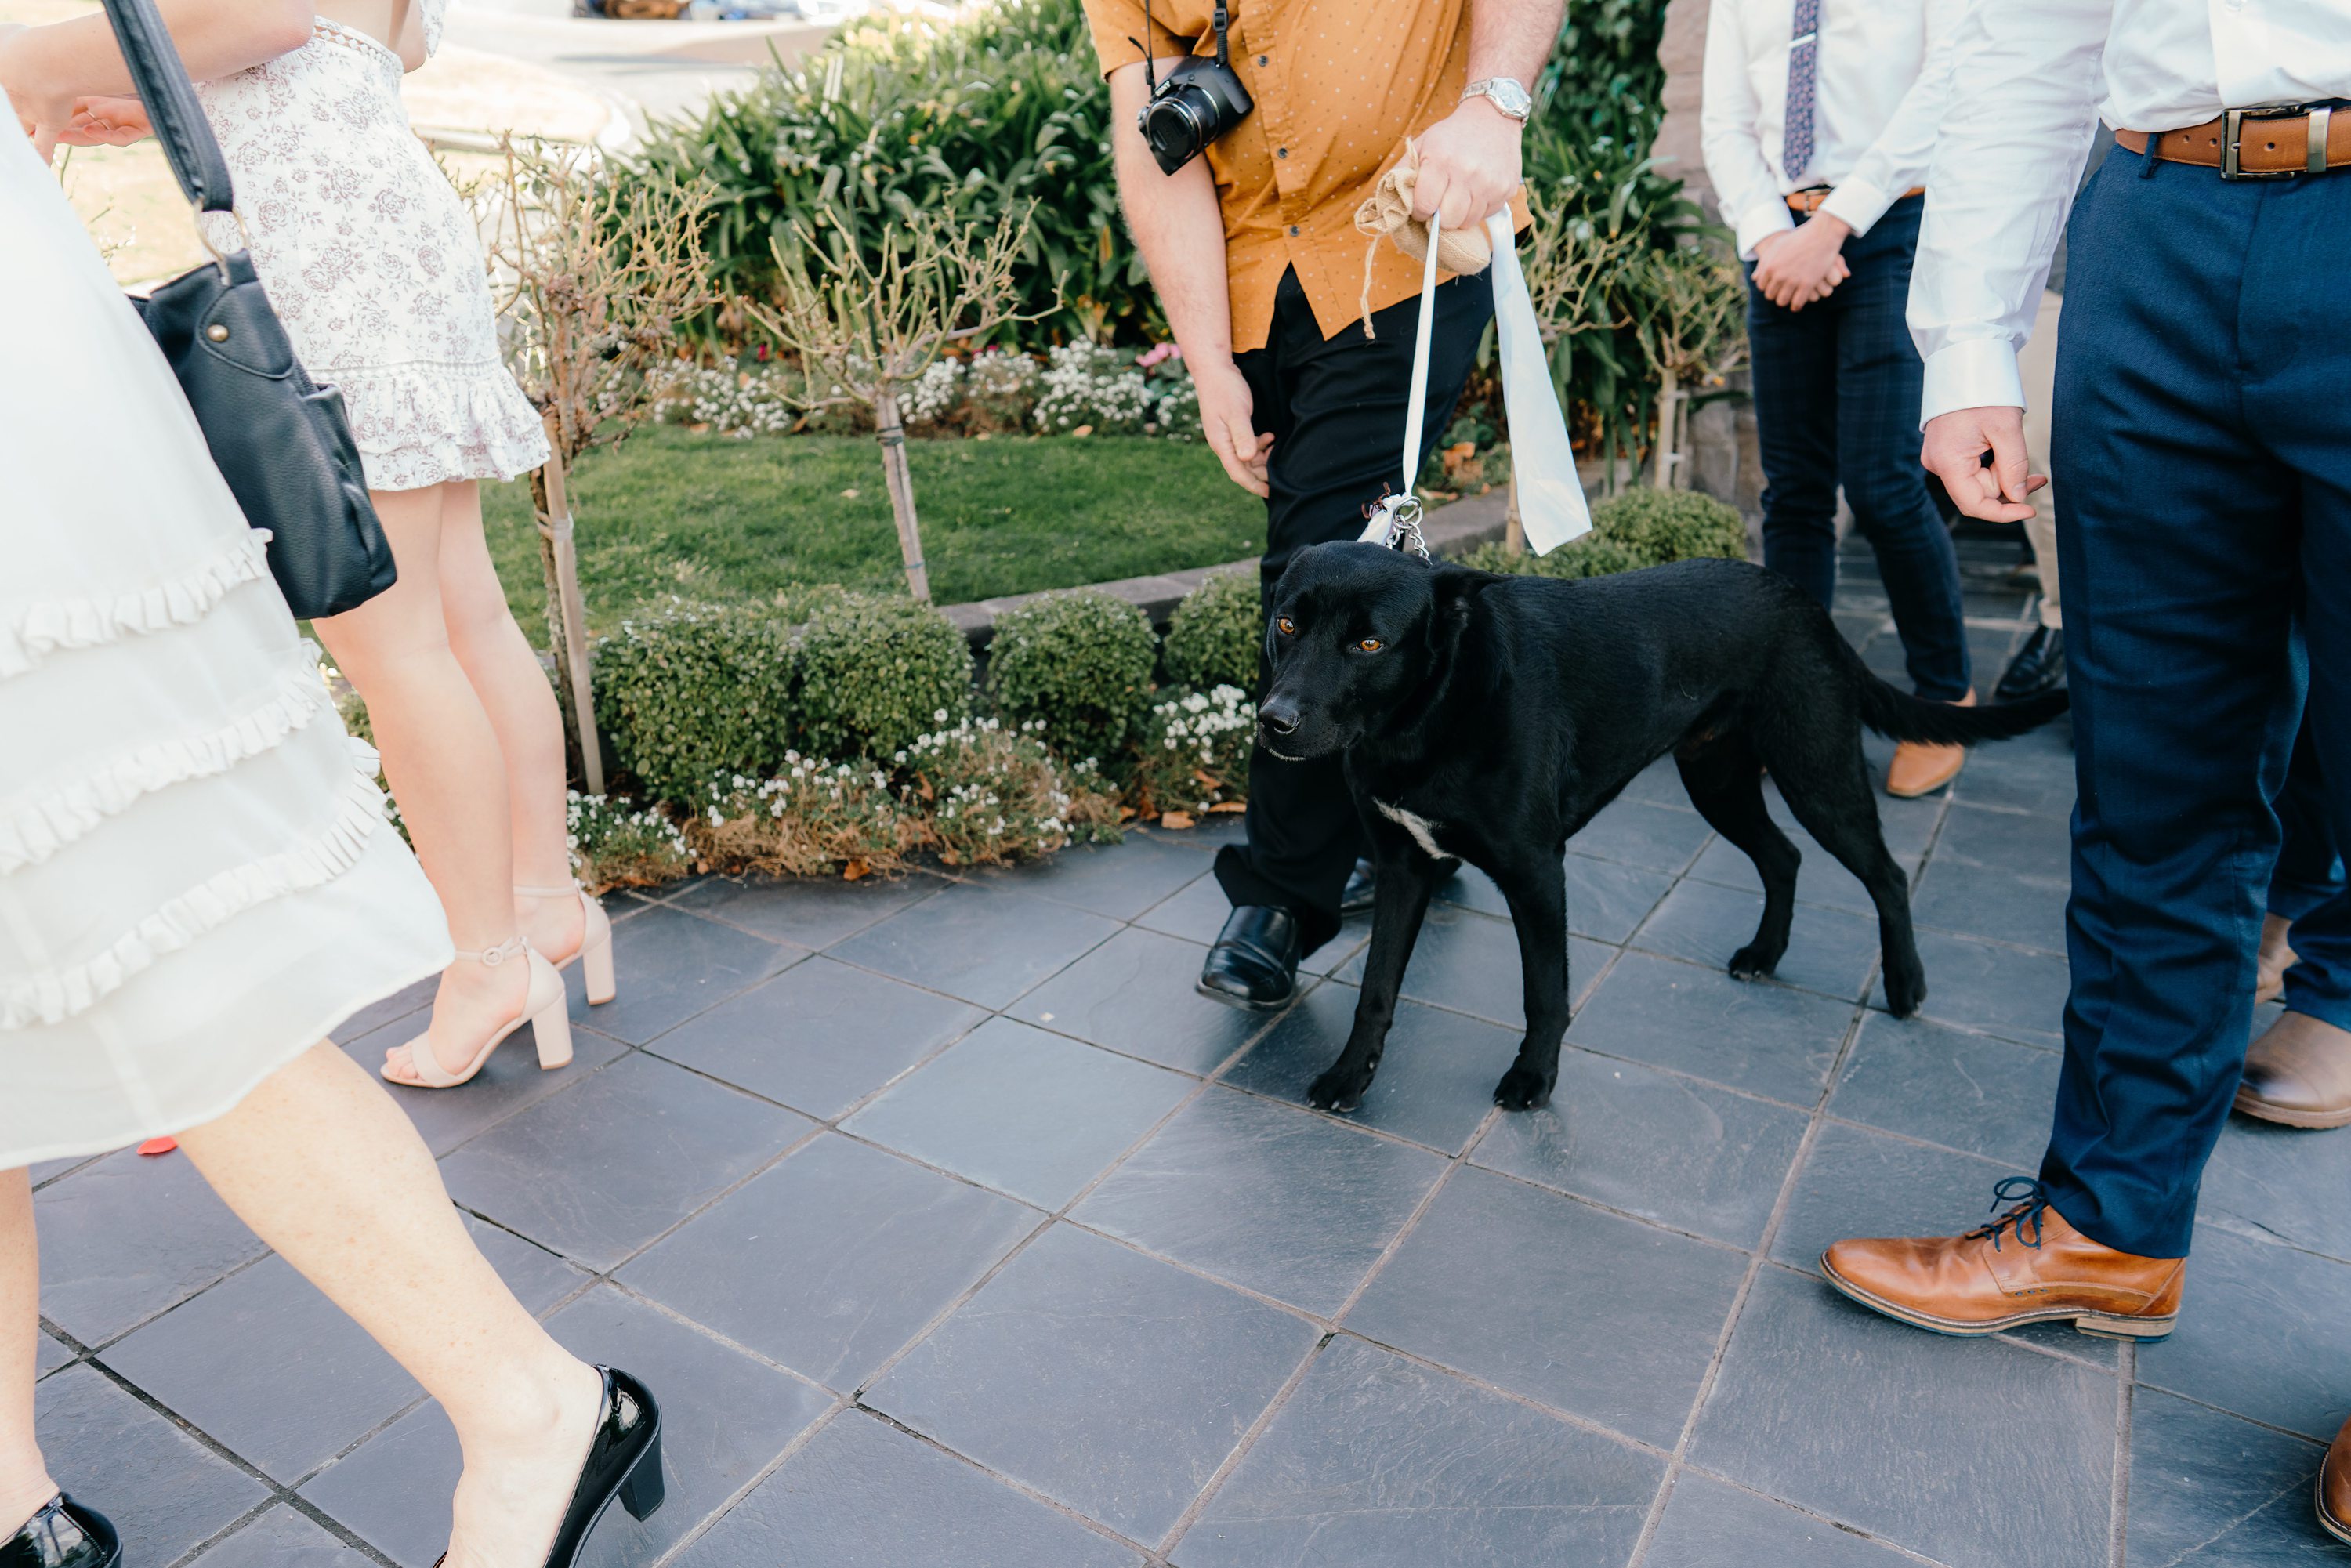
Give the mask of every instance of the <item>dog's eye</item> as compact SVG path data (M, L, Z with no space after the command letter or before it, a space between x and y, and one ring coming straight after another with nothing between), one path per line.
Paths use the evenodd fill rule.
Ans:
M1368 653L1378 653L1384 646L1383 641L1375 638L1366 638L1360 641L1356 645L1360 651Z
M1296 628L1292 620L1287 617L1280 617L1276 620L1277 629L1281 635L1288 636L1294 634Z

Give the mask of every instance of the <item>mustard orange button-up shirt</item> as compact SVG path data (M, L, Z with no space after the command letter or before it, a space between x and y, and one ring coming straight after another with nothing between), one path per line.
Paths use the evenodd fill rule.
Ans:
M1367 241L1353 227L1355 210L1405 144L1454 110L1467 82L1470 0L1235 0L1228 7L1229 59L1256 103L1253 110L1207 149L1225 226L1233 348L1237 353L1265 346L1282 272L1293 267L1326 339L1361 318ZM1216 53L1212 0L1151 0L1152 53L1157 58ZM1082 0L1104 75L1142 59L1135 43L1145 34L1143 0ZM1374 310L1418 293L1423 267L1384 243L1373 261L1368 303ZM1513 198L1517 224L1526 223L1522 198Z

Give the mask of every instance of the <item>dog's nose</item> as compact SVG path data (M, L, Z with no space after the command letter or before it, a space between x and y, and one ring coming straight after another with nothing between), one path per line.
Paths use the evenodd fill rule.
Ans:
M1289 698L1278 696L1270 699L1260 707L1259 719L1262 727L1274 735L1288 737L1297 729L1301 716L1295 703Z

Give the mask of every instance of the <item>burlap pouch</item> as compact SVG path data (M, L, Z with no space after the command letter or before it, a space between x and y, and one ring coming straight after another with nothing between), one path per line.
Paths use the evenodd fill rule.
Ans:
M1407 139L1405 156L1381 178L1357 210L1353 225L1368 238L1360 305L1366 337L1375 337L1372 320L1371 292L1374 268L1380 242L1386 239L1411 260L1426 261L1428 248L1427 222L1412 215L1412 196L1417 171L1417 144ZM1459 229L1442 232L1438 237L1437 258L1440 268L1456 275L1473 275L1488 268L1493 256L1483 225L1475 223Z

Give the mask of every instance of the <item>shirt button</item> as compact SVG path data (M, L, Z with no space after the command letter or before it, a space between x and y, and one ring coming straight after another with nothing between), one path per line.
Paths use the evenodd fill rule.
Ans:
M1282 159L1286 159L1287 155L1287 151L1286 147L1277 148L1277 157Z
M1269 62L1269 57L1265 55L1261 54L1257 57L1256 62L1259 67L1265 67Z
M1290 236L1296 236L1301 233L1298 225L1289 225L1288 232Z

